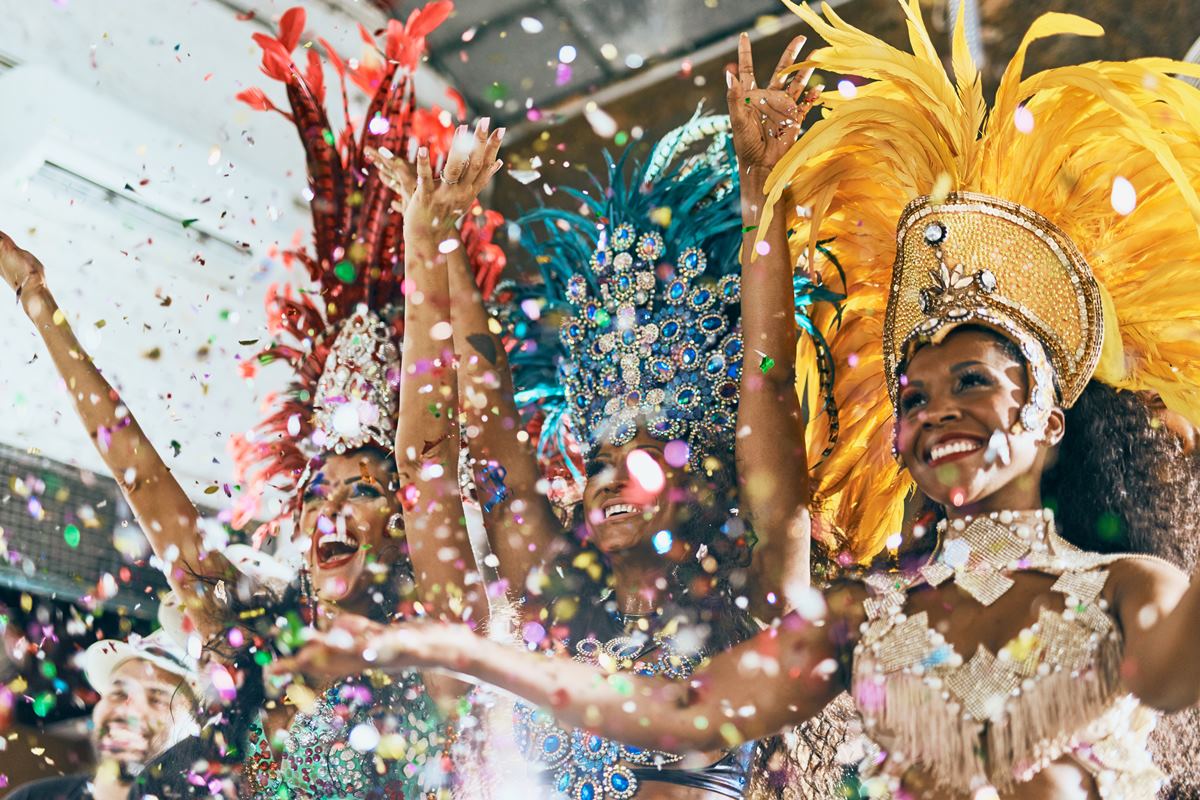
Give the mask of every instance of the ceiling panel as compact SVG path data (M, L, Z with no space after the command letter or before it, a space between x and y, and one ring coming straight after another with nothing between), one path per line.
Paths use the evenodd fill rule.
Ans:
M608 81L608 76L594 56L580 44L580 38L570 20L552 7L540 6L535 17L520 13L508 16L507 21L482 25L468 43L459 40L439 53L437 68L451 78L477 113L489 113L500 120L507 121L522 117L528 105L540 107ZM574 59L568 64L560 63L560 50L565 44L575 47Z

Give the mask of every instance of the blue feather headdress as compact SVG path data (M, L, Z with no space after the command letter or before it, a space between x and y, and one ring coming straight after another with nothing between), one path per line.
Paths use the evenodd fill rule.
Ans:
M624 444L642 427L658 440L687 442L690 462L698 467L708 455L723 455L732 448L742 357L738 252L742 238L737 178L726 116L699 116L662 139L644 165L634 164L627 179L628 151L615 163L607 154L608 185L597 183L595 195L564 189L582 204L579 212L542 208L522 219L523 243L539 264L543 284L513 290L520 312L510 316L510 330L521 343L511 355L519 405L536 405L544 415L540 447L542 455L567 454L567 428L587 455L601 442ZM698 140L713 140L701 154L684 155ZM556 343L546 335L554 322L560 322ZM536 303L538 321L530 319L530 300Z
M707 456L728 454L732 448L743 356L740 320L739 252L743 236L735 157L730 143L728 116L696 116L687 124L663 136L646 162L629 167L629 150L615 163L606 153L608 185L594 179L595 194L563 189L581 203L579 212L543 208L521 218L523 246L536 258L542 281L532 285L505 284L497 292L503 303L496 308L507 329L518 407L541 415L538 455L545 461L560 461L577 481L583 479L575 462L573 441L586 457L602 441L623 444L642 426L658 439L686 441L691 465L699 467ZM837 436L836 410L832 404L833 367L828 347L809 319L813 302L839 303L842 298L797 272L794 301L799 332L814 337L826 411L831 417L831 442ZM695 144L709 142L699 153Z

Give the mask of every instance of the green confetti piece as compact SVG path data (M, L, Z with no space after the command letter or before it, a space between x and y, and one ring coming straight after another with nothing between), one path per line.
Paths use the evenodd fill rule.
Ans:
M344 283L351 283L355 280L356 271L353 263L348 260L344 260L336 265L334 269L335 276Z
M41 673L48 679L53 679L57 677L57 669L55 665L52 661L46 660L41 663Z
M56 705L56 698L51 692L44 692L33 700L32 706L35 714L39 717L45 718Z
M179 456L181 451L182 447L181 443L176 440L171 440L169 444L173 452L174 456Z
M63 535L66 542L71 548L75 548L80 544L81 534L79 528L73 524L69 524L64 528Z
M614 141L617 146L622 146L626 144L629 139L629 135L624 131L620 131L614 136Z
M760 365L761 373L766 374L774 367L776 362L770 356L763 356Z
M186 229L190 227L199 221L198 218L189 218L181 221L182 227Z
M500 82L494 82L485 90L485 96L488 102L493 103L505 99L508 95L508 87L504 84Z
M751 225L749 226L743 226L742 231L743 234L756 230L759 227L756 225Z
M270 663L271 657L268 652L261 650L254 654L254 661L260 666L265 666Z
M335 139L334 135L331 130L327 129L322 130L322 136L326 144L331 147L335 145Z

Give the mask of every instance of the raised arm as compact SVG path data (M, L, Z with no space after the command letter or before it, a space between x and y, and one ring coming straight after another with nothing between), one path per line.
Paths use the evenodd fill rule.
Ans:
M755 243L765 198L764 188L767 175L799 135L801 122L816 97L806 89L809 74L785 75L781 72L793 64L806 38L797 36L786 49L765 89L756 88L750 40L744 33L739 40L738 69L727 73L728 99L741 187L743 223L742 272L742 322L745 353L738 410L736 454L743 506L749 523L758 540L753 553L749 596L752 612L761 619L772 619L782 612L785 583L808 585L809 535L805 510L810 499L805 442L805 423L797 395L795 362L797 338L793 301L793 266L789 252L784 209L777 208L756 254Z
M532 447L518 438L519 418L514 401L512 378L503 344L492 328L464 248L456 247L446 256L454 350L458 357L458 384L461 412L466 421L469 452L475 464L474 476L479 490L489 544L499 563L499 575L515 595L522 594L529 573L540 564L562 530L544 493L537 488L542 476ZM485 170L488 179L502 164L495 159L504 130L488 134L486 124L476 126L470 168ZM409 167L393 157L379 160L380 166L400 184ZM442 221L446 238L455 232L443 225L457 220L462 211L458 209ZM452 185L463 185L461 176Z
M167 578L174 592L197 614L193 615L206 634L215 634L225 627L217 617L208 588L198 577L214 581L234 575L233 568L220 553L203 551L197 525L199 514L119 396L81 346L45 283L43 265L30 253L20 248L6 235L0 231L0 270L44 341L53 362L68 389L75 408L94 445L121 488L156 556L168 565Z
M491 322L465 256L453 252L450 265L450 289L455 351L459 357L459 382L462 410L467 424L469 452L475 464L474 477L479 490L490 547L499 561L498 573L516 598L523 594L529 574L542 564L563 530L546 495L539 487L544 477L538 465L533 443L517 436L522 429L514 397L514 386L506 351Z
M451 151L442 178L435 181L427 149L419 150L415 174L407 164L376 157L376 168L400 192L399 210L404 214L406 295L401 387L395 452L408 498L404 505L406 533L419 593L426 608L438 619L461 619L466 611L477 620L486 617L486 597L479 580L466 527L459 484L459 443L457 382L450 334L449 257L464 250L453 225L494 173L490 160L483 166L483 153L500 145L485 136L476 152Z
M373 668L390 671L407 667L438 668L504 689L551 711L562 724L586 728L633 746L676 751L709 751L762 737L811 718L847 686L840 656L853 646L862 617L863 589L858 586L842 586L828 593L825 612L808 620L790 613L776 626L717 656L686 681L609 672L572 660L552 658L478 638L461 626L399 625L383 628L358 617L338 621L339 630L319 635L294 658L278 663L276 671L306 674L320 680L331 674Z

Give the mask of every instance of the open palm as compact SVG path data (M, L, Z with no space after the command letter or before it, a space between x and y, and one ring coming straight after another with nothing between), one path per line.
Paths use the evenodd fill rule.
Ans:
M755 80L752 50L748 35L742 34L739 40L737 70L727 70L727 95L735 150L742 167L773 167L800 135L803 119L819 97L819 90L808 90L807 85L813 70L784 72L793 65L806 40L802 35L793 39L783 53L766 88L758 88Z

